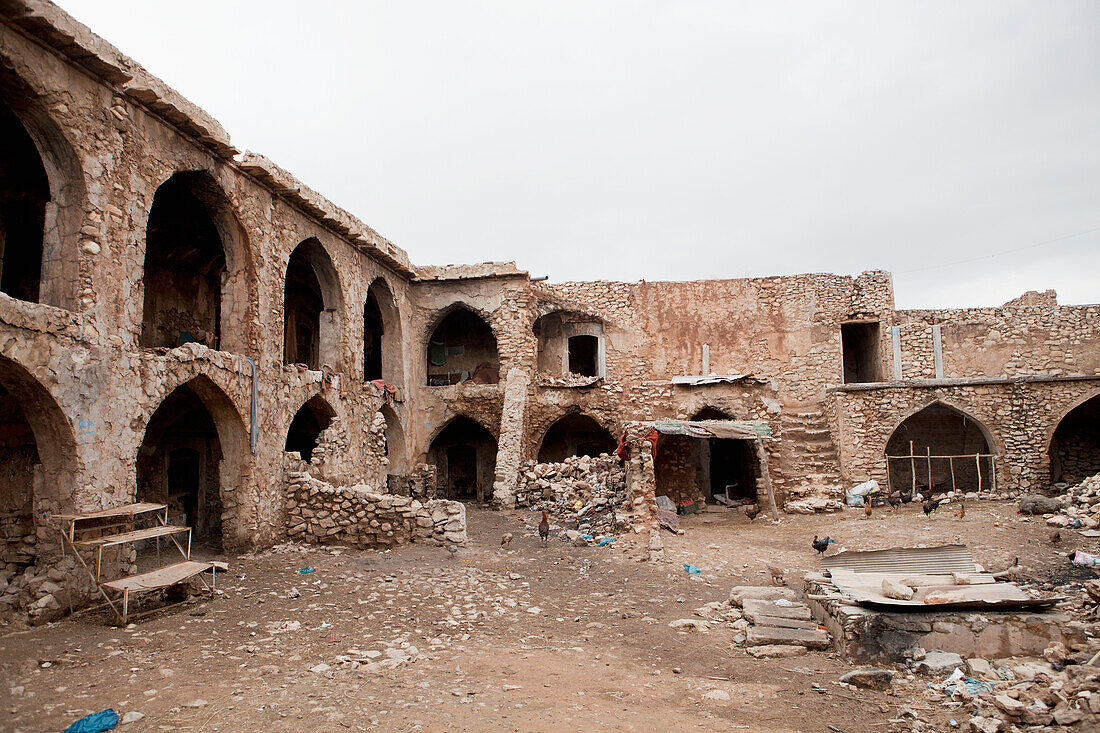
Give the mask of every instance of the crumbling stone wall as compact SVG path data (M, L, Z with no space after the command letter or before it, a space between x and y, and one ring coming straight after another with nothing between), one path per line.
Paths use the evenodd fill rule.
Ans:
M436 544L465 544L467 539L465 506L459 502L435 499L425 502L409 497L375 492L367 485L336 486L313 477L306 471L288 471L286 477L287 537L316 544L347 544L364 549L387 548L413 542L426 542Z

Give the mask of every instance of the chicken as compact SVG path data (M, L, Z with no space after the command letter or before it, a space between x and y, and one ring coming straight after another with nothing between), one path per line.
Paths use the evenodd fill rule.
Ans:
M759 503L753 503L744 506L743 512L750 521L753 521L760 513L760 507Z
M938 507L947 499L933 499L924 500L922 507L925 515L930 517L930 514L938 509Z
M871 501L869 497L864 498L864 514L865 518L869 518L872 516L873 510Z
M886 503L890 508L892 512L896 512L900 507L903 500L899 497L892 494L888 494L885 498Z
M506 550L508 550L513 537L512 533L507 532L502 535L501 540L501 546Z
M954 514L955 517L961 519L965 517L965 510L966 512L965 504L961 501L960 501L957 509Z
M545 546L547 541L548 541L550 529L547 512L543 510L541 520L538 526L538 531L540 539L542 545Z
M453 544L447 544L446 549L452 559L454 559L458 551L458 547Z
M999 572L993 573L993 577L998 580L1010 581L1027 571L1025 567L1019 565L1019 557L1016 557L1011 565L1010 565L1004 570Z
M1056 530L1050 534L1049 539L1052 544L1056 544L1060 542L1061 538L1060 531Z
M827 537L823 539L819 539L817 535L815 535L812 542L812 548L822 555L827 550L830 543L835 543L836 541L831 538Z

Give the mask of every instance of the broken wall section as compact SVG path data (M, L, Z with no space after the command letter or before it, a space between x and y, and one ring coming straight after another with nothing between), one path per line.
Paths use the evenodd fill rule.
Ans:
M465 507L459 502L440 500L421 501L409 497L375 492L365 485L336 486L315 478L303 471L287 471L286 478L287 535L290 539L315 544L346 544L363 549L383 549L415 542L463 545L467 540Z

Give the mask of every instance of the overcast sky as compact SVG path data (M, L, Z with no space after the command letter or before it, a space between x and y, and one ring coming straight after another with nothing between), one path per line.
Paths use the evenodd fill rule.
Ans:
M958 2L621 1L380 2L59 0L62 7L220 120L238 147L262 153L390 238L420 264L509 260L551 280L731 278L791 273L892 270L899 307L998 305L1026 290L1056 288L1062 303L1100 302L1100 1Z

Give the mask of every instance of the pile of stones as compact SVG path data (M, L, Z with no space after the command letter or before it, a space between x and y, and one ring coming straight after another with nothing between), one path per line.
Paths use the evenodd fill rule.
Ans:
M20 616L33 626L56 620L68 612L70 605L79 603L83 597L93 592L86 574L70 554L54 563L26 566L17 571L9 569L0 574L0 626L6 625L9 613L13 619Z
M1056 484L1052 487L1060 492L1060 498L1031 495L1026 496L1021 500L1019 510L1025 514L1043 514L1048 525L1061 528L1082 529L1096 529L1100 524L1100 474L1096 474L1072 486L1065 484Z
M625 529L629 522L629 505L626 501L625 469L617 457L606 454L597 457L579 456L566 458L564 462L540 464L529 460L521 466L516 497L516 507L528 507L536 511L545 510L555 519L555 523L584 535L608 534Z

